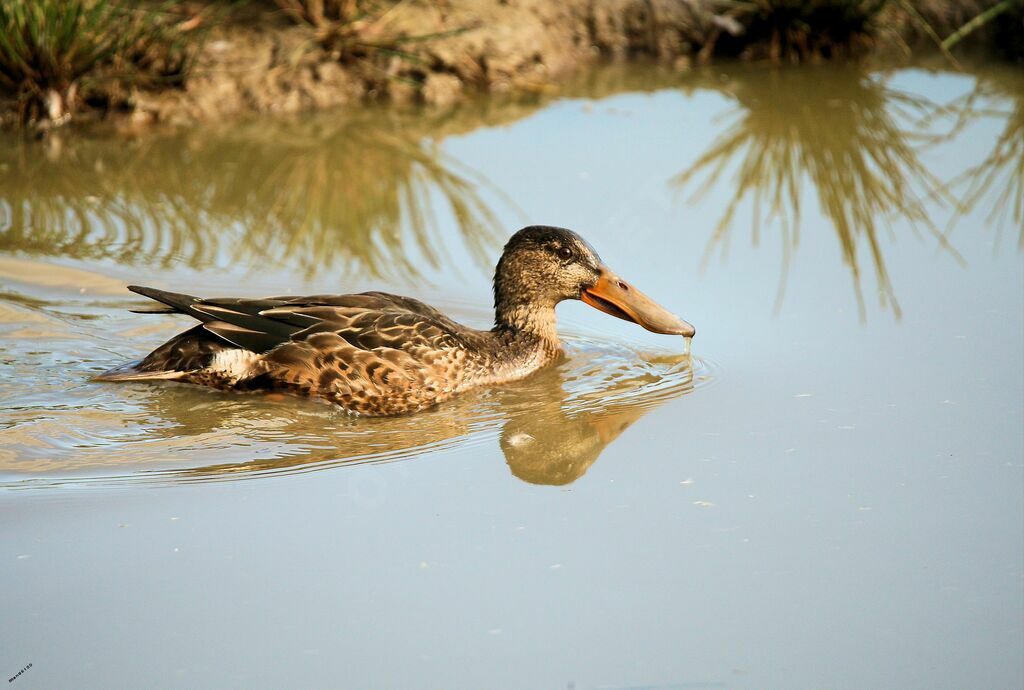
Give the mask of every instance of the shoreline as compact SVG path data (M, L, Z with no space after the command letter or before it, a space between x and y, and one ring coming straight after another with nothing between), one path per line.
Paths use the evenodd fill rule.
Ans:
M737 31L735 19L709 0L686 3L673 0L568 0L556 4L539 0L450 0L433 5L402 3L387 19L389 34L400 36L422 36L425 27L435 37L416 43L411 56L393 55L388 58L347 59L318 37L312 26L298 24L266 6L251 6L211 25L194 48L192 67L180 84L166 84L160 88L134 87L108 101L116 106L86 108L75 114L75 123L104 120L131 131L156 124L187 125L252 114L282 114L352 108L379 103L397 106L424 105L443 110L481 94L519 97L554 93L574 75L597 64L645 59L681 73L709 60L716 41L724 42ZM895 44L879 40L868 56L891 53L910 58L910 46L921 41L916 27L893 8L886 8L885 26L899 38ZM971 9L943 0L929 0L930 15L952 24L970 15ZM15 125L14 101L0 101L0 125ZM49 129L49 122L36 131Z

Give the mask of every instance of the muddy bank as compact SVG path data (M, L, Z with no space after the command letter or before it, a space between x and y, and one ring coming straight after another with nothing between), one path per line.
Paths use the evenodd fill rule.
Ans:
M312 28L296 25L276 12L254 10L212 29L200 49L193 70L181 88L133 94L129 107L132 121L181 123L246 112L293 112L342 106L366 101L417 102L443 106L455 103L476 92L545 91L557 80L602 58L623 58L636 55L649 55L684 66L713 20L701 3L682 3L675 0L569 0L555 3L544 0L492 1L454 0L429 6L406 3L388 17L388 32L399 36L463 31L423 42L411 49L416 59L394 56L388 59L342 61L337 52L317 43Z
M720 53L753 60L766 56L743 44L743 35L754 31L739 22L730 4L708 0L449 0L437 3L402 2L389 12L379 31L389 36L428 37L421 41L401 44L401 51L381 51L355 59L330 46L312 26L294 22L269 3L256 1L211 22L196 45L193 65L184 81L157 89L120 89L116 96L95 98L93 111L76 114L76 120L106 116L132 128L158 123L178 125L247 113L288 113L341 107L369 102L420 103L446 108L475 94L548 93L572 73L596 62L644 57L681 71ZM872 39L873 50L895 50L909 56L911 45L920 39L916 25L897 9L887 8L883 23L891 37ZM934 25L952 26L972 16L984 1L927 0L918 4L921 15ZM7 107L6 121L13 122L13 110ZM0 122L6 119L0 102Z

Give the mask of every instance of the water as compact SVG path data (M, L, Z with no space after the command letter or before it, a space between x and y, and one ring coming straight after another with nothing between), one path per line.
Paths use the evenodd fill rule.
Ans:
M721 66L680 76L648 67L599 70L536 102L473 103L453 113L367 113L234 123L127 138L103 134L38 142L0 141L0 599L0 668L21 687L738 688L1010 688L1022 685L1024 540L1024 269L1024 78L1010 68L982 66L970 72ZM569 226L586 236L615 271L698 327L694 343L648 333L575 302L559 308L567 358L527 381L469 394L420 416L357 420L310 400L220 393L181 385L100 384L90 376L147 352L184 326L186 319L129 314L141 301L122 286L138 282L212 296L382 290L417 295L476 327L489 323L489 274L506 235L530 222Z

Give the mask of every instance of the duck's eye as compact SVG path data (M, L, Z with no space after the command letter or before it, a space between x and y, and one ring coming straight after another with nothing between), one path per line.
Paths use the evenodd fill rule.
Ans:
M564 246L557 249L557 255L560 259L565 260L570 260L573 256L573 249Z

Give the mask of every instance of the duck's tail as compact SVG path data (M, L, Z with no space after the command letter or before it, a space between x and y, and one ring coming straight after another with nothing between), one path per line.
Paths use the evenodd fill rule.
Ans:
M161 361L156 361L152 354L145 359L127 363L109 370L93 377L93 381L111 381L116 382L158 380L174 380L184 378L189 371L173 365L182 363L166 357ZM190 307L198 298L188 295L135 285L126 286L131 291L159 302L164 306L147 309L130 310L136 313L165 314L181 313L192 315ZM182 341L180 334L160 348L158 352L166 350L169 344Z
M175 293L145 286L129 285L126 289L161 303L166 306L145 309L129 310L136 313L181 313L196 316L191 307L199 298L186 294Z

